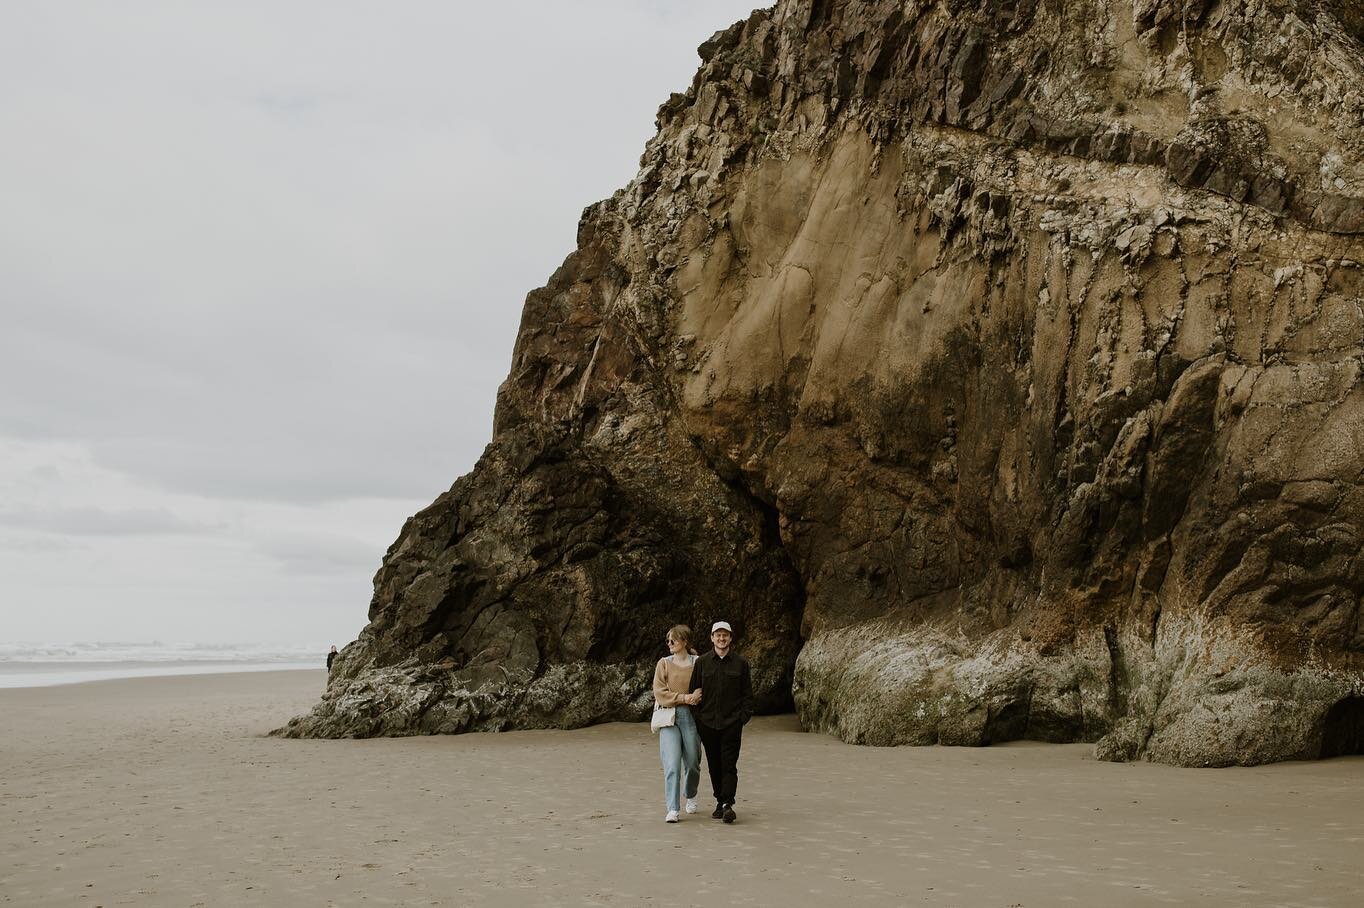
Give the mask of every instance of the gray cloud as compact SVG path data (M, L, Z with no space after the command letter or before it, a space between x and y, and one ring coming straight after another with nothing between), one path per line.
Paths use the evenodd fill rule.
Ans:
M184 519L163 508L112 510L90 507L33 509L0 509L0 526L59 534L66 536L123 536L200 534L214 532L223 528Z
M82 551L82 546L67 535L57 536L41 533L22 532L5 534L0 539L0 548L13 553L27 555L46 555L50 554L69 555Z
M45 634L44 614L76 616L87 635L233 634L252 620L293 635L324 627L339 636L361 623L381 547L323 538L339 513L351 521L335 533L390 540L402 522L378 528L365 522L419 509L470 468L490 437L495 390L506 374L525 293L544 282L573 247L579 213L632 178L660 102L691 83L697 43L751 11L751 0L605 0L478 4L418 0L396 6L328 2L187 4L172 0L17 5L0 31L0 317L0 443L35 451L56 445L90 455L90 480L77 489L61 474L0 475L12 535L31 540L78 540L82 550L21 557L0 548L0 618L11 633ZM177 514L201 515L210 529L225 521L254 539L207 531ZM61 493L49 500L88 508L42 509L44 482ZM107 476L118 476L119 490L100 495ZM5 604L36 601L48 608L17 610Z
M257 543L257 550L280 564L285 570L298 573L331 573L338 570L367 571L372 574L379 566L383 551L373 545L352 537L333 534L296 534L274 535Z
M578 213L631 177L658 104L691 80L697 42L750 10L749 3L719 2L544 4L516 12L468 4L416 3L396 12L341 4L189 6L167 3L85 4L81 15L36 4L0 41L0 110L9 126L0 157L7 212L0 215L0 268L10 323L0 342L0 436L87 441L102 464L176 491L232 498L310 501L389 495L433 497L473 463L489 436L495 388L505 375L524 293L543 282L572 248Z

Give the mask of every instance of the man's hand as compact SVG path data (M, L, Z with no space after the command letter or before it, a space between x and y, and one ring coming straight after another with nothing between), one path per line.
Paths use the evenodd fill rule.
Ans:
M688 703L691 705L699 705L702 697L702 689L698 689L689 695L688 696Z

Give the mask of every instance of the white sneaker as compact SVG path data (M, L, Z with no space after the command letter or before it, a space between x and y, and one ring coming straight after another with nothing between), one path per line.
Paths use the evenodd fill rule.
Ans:
M671 810L666 813L665 822L670 823L678 823L680 818L678 811Z
M685 808L686 813L691 814L695 814L698 809L697 799L693 798L686 799Z

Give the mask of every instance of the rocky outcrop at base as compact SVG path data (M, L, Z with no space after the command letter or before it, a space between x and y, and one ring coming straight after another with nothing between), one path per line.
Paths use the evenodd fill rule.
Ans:
M321 704L281 733L332 736L569 726L645 715L649 671L673 622L735 621L766 709L795 705L805 726L865 744L983 744L1019 738L1096 742L1100 757L1217 766L1360 752L1364 731L1364 380L1364 18L1340 0L1084 0L1080 2L784 0L706 41L693 85L664 104L635 180L583 214L577 250L527 304L491 443L475 469L406 525L377 576L369 626L344 652Z

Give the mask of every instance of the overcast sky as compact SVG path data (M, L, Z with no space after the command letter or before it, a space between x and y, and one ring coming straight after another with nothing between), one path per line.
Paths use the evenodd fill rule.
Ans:
M750 12L754 0L522 0L518 2L68 2L33 0L0 8L0 641L347 642L364 626L374 570L405 519L469 470L489 438L495 389L506 374L523 300L572 251L578 215L632 178L659 104L691 82L699 42Z

